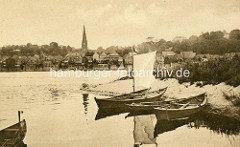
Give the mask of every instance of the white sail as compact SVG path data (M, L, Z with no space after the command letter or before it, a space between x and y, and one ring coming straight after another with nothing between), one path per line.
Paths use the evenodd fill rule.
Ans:
M152 74L153 72L156 55L156 51L153 52L144 54L136 55L133 56L133 64L134 70L133 68L135 83L134 82L135 88L135 90L139 90L147 88L150 88L152 81L153 83L154 77Z

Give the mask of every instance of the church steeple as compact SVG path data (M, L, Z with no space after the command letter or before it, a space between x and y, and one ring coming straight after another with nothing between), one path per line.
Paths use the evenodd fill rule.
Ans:
M85 28L85 26L83 26L83 32L82 45L82 49L88 49L87 40Z

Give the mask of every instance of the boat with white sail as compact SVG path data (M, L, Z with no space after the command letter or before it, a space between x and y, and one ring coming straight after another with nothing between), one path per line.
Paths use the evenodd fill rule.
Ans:
M132 70L133 82L133 92L131 93L116 96L108 98L99 98L95 97L95 100L99 108L109 108L126 107L126 104L142 102L150 102L154 101L159 100L161 96L166 92L167 87L153 91L152 92L150 88L152 83L155 78L153 74L154 65L156 56L156 52L157 51L144 54L137 55L133 55L133 66Z

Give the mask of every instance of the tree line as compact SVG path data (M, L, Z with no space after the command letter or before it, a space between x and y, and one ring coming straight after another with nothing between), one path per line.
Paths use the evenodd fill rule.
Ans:
M202 34L198 36L194 35L182 41L167 41L163 39L160 39L160 40L156 42L152 41L145 42L138 45L136 47L139 51L139 52L143 53L156 50L157 51L161 51L167 49L171 47L174 52L179 53L182 51L193 51L197 53L198 54L222 54L234 52L240 52L240 30L238 29L234 29L236 30L232 30L229 34L225 31L215 31L202 33Z
M118 46L111 46L105 49L98 47L96 51L101 52L112 53L113 51L117 52L120 56L124 56L126 54L133 51L137 51L139 53L145 53L151 51L158 51L160 52L171 47L173 52L179 53L182 51L193 51L199 54L222 54L234 52L240 52L240 29L234 29L229 34L225 31L215 31L202 33L201 35L197 36L194 35L182 41L167 41L163 39L156 41L149 40L135 46L128 46L124 47ZM24 56L31 56L44 54L47 56L57 56L59 55L63 57L75 48L68 46L59 46L57 42L52 42L48 45L42 45L40 46L29 43L26 45L10 45L2 47L1 52L1 56L12 56L17 54ZM20 50L17 53L16 50Z
M49 56L59 56L59 55L64 57L67 53L72 51L73 49L72 47L68 46L59 46L58 43L54 42L52 42L48 45L44 45L40 46L29 43L26 45L10 45L2 47L1 54L3 56L11 56L15 55L28 56L40 55L40 56L44 54L44 55Z

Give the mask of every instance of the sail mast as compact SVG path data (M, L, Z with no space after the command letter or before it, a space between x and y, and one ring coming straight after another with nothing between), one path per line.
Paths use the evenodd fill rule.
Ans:
M134 69L134 63L133 50L133 46L132 48L132 69L133 83L133 92L135 92L135 84L134 71L133 73Z

